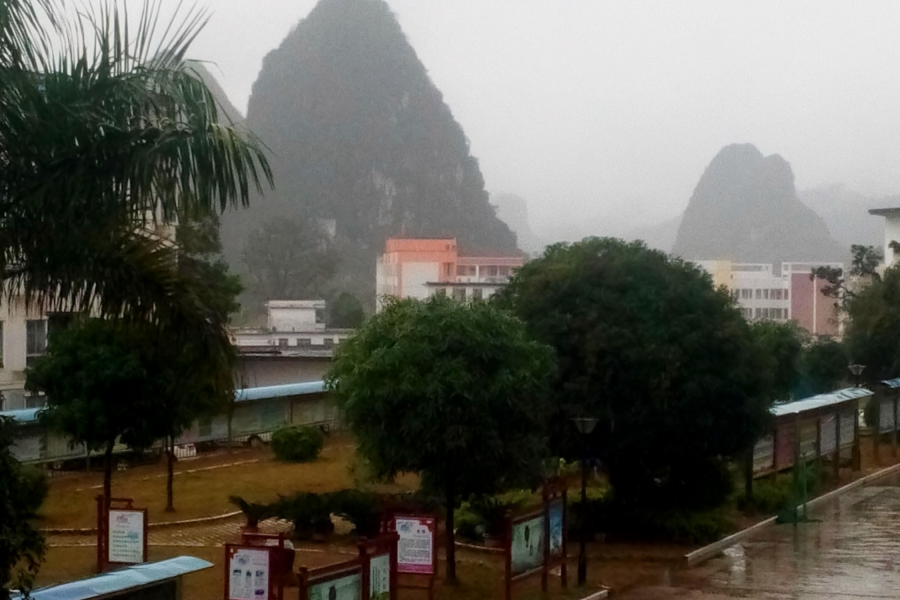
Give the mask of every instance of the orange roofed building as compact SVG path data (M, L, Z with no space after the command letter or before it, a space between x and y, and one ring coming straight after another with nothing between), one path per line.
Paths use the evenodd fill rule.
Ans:
M379 257L376 267L376 307L379 311L388 297L425 299L433 295L448 295L459 301L468 301L488 298L507 283L513 272L525 262L525 255L483 256L460 255L455 238L439 239L421 239L389 238L386 242L385 253Z

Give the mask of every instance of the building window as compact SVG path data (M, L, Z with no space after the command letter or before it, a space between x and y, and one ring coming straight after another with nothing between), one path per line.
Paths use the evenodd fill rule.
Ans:
M4 325L3 321L0 321L0 368L4 368L3 357L3 353L4 331Z
M757 319L761 317L761 310L760 308L756 308L755 311L755 318L757 318Z
M503 266L499 267L499 275L502 277L509 277L510 273L510 268L507 266Z
M485 267L486 271L486 276L491 277L496 277L498 274L498 267L494 265L490 266Z
M744 299L751 299L752 297L752 290L750 289L742 289L741 292L741 298Z
M287 348L288 346L288 342L289 342L288 338L279 338L278 340L278 344L279 348Z
M328 348L332 348L334 345L334 339L332 338L324 338L323 342L325 347Z
M34 359L39 357L46 352L47 335L46 320L28 320L26 323L26 365L30 365Z
M784 299L787 300L789 299L789 292L788 290L784 290Z
M453 300L463 302L466 300L466 288L454 288L452 294Z
M439 297L446 297L447 293L447 292L446 288L439 288L435 291L435 295Z
M769 299L769 289L764 289L763 292L763 299Z
M297 341L297 346L300 347L307 347L311 346L311 339L309 338L298 338Z
M464 265L458 265L457 268L457 276L464 276L468 275L468 267Z
M755 297L757 300L761 299L761 289L758 289L758 287L755 291Z
M472 292L472 299L475 300L479 300L479 301L483 299L483 290L480 288L474 288Z
M452 264L450 263L445 263L445 275L449 277L451 274Z

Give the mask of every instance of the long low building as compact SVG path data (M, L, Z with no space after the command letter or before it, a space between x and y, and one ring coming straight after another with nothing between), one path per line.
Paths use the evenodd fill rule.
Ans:
M329 400L324 381L319 381L239 389L235 393L235 404L229 432L229 420L226 414L198 420L175 443L182 447L215 442L227 442L230 436L232 442L244 442L253 440L268 441L275 430L288 425L316 425L330 430L338 425L338 411ZM88 457L85 448L71 445L67 437L48 431L40 422L39 415L40 407L0 412L0 416L11 418L19 424L12 452L17 459L26 463L50 464ZM124 445L118 445L114 452L121 453L130 450ZM100 456L99 451L90 456Z

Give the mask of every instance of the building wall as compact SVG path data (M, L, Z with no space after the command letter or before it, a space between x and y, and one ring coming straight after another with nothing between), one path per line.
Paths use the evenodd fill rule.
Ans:
M792 318L800 326L814 335L838 336L839 332L839 325L837 319L837 301L823 295L822 290L827 284L826 280L819 279L811 280L809 273L794 272L790 275L791 289L791 306Z
M900 243L900 215L893 214L885 218L885 229L884 250L885 262L886 266L893 266L898 256L890 246L892 242L896 242Z
M293 357L243 356L239 358L240 371L238 386L247 388L289 384L323 380L332 362L331 357Z
M317 312L322 311L327 307L325 301L273 301L267 302L267 323L269 328L274 331L313 331L326 328L324 324L317 321Z

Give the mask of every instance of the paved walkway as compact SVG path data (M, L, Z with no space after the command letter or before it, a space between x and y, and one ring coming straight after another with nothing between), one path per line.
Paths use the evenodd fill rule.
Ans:
M695 569L668 574L658 581L631 591L619 597L628 600L687 598L698 600L741 598L783 600L900 598L900 475L895 475L843 495L810 514L817 521L798 525L779 525L767 528L751 539L727 551L726 556L708 562Z
M244 521L242 516L237 516L230 519L190 525L155 528L148 530L148 546L215 547L219 547L228 542L237 542L240 538L240 531ZM65 547L96 546L96 534L63 535L54 534L47 537L49 547ZM283 521L270 520L260 523L260 533L271 533L290 532L291 524Z

